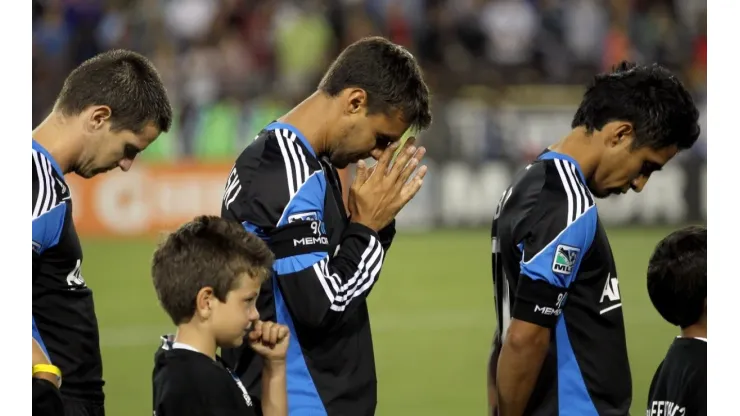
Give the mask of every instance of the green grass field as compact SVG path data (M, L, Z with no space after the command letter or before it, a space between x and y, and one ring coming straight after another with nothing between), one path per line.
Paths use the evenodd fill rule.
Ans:
M492 286L490 272L490 244L487 230L474 231L449 231L419 234L399 234L387 259L383 273L370 298L371 315L378 372L379 396L378 415L484 415L486 388L485 367L494 325ZM157 303L149 275L149 260L155 244L154 240L115 240L85 239L83 243L85 252L83 275L94 291L101 332L108 416L151 415L151 374L154 352L158 345L158 336L173 329ZM670 230L664 229L610 229L609 234L616 258L627 327L629 349L634 385L633 415L644 412L647 389L654 370L677 331L664 322L653 309L647 296L644 277L648 258L656 242Z

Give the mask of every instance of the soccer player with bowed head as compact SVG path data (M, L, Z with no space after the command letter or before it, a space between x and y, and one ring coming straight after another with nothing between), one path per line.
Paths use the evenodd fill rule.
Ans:
M492 265L498 323L488 368L489 406L503 416L538 415L627 415L631 404L632 388L617 271L608 238L594 203L595 199L644 189L651 175L655 174L679 152L692 147L699 135L698 112L689 93L675 76L659 65L644 66L623 62L610 72L597 75L588 86L573 119L570 133L543 151L537 159L517 174L499 202L492 225Z
M418 165L426 150L414 146L414 139L409 139L392 163L397 144L408 128L425 129L431 122L428 90L417 62L407 50L383 38L373 37L363 39L347 47L330 66L315 92L278 120L265 127L237 159L227 181L222 204L222 216L242 223L245 228L266 240L275 254L274 277L265 285L257 306L263 318L289 326L291 332L291 343L288 350L288 399L291 415L374 415L377 399L376 376L370 323L366 300L379 277L384 260L395 234L395 216L421 188L426 168ZM223 356L235 369L250 391L259 399L262 361L249 348L224 351ZM347 215L337 170L357 162L357 175L347 198ZM366 167L363 160L371 157L379 160L372 170Z
M674 339L665 357L656 370L649 389L647 408L647 416L667 415L702 416L707 414L707 231L705 226L689 226L673 232L658 243L651 257L647 272L647 287L650 298L658 313L669 323L680 328L680 335Z
M270 277L274 256L265 243L255 235L246 232L240 223L213 216L200 216L171 233L155 252L152 264L152 277L157 296L163 308L177 327L176 336L162 336L162 344L156 354L153 375L154 416L248 416L258 414L266 416L287 416L286 375L286 354L290 335L287 326L261 321L256 305L262 283ZM226 364L216 354L218 348L232 348L240 346L245 339L248 345L263 361L261 409L256 409L249 392Z
M65 180L65 174L74 173L87 178L118 168L127 172L137 155L169 128L172 122L172 110L163 84L158 73L148 59L136 53L123 50L115 50L100 54L84 62L69 74L50 114L32 133L32 239L33 251L32 308L34 332L33 350L34 364L53 367L34 367L34 377L55 376L59 383L66 416L104 415L103 372L99 341L99 334L92 293L81 274L83 254L73 220L73 197ZM49 371L35 370L55 368Z

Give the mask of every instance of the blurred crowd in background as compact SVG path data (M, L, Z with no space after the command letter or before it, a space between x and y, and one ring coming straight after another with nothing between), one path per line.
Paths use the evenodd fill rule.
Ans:
M673 69L692 91L706 120L706 1L693 0L33 0L33 123L40 123L50 109L66 75L76 65L99 52L113 48L128 48L150 57L165 81L176 111L176 125L143 156L161 161L187 157L202 160L232 160L260 129L312 92L332 59L346 46L367 35L381 35L407 47L420 61L432 91L435 120L432 129L420 136L432 159L456 159L475 163L487 160L528 158L565 132L588 78L626 58L643 63L658 62ZM706 126L701 141L694 154L705 156Z

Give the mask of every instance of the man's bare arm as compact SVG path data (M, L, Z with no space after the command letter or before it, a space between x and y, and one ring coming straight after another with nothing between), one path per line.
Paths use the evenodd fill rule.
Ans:
M496 385L496 377L498 361L501 350L501 343L498 328L493 339L487 369L488 404L488 416L495 416L498 414L497 409L497 397L498 395Z
M498 364L496 381L498 393L498 411L500 416L521 416L524 412L539 374L549 347L550 335L550 329L524 321L512 319L501 350Z

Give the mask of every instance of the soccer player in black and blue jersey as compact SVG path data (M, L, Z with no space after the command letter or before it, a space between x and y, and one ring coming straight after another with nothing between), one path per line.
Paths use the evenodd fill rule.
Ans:
M539 157L517 175L501 199L492 224L493 274L498 325L489 365L489 405L503 416L538 415L627 415L630 410L632 389L617 272L608 239L599 217L595 199L633 191L642 191L652 174L658 171L680 151L691 147L699 136L698 112L689 93L674 75L658 65L644 66L622 63L611 72L596 76L587 89L573 120L571 133L541 153Z
M367 298L378 280L395 232L394 217L421 187L426 168L418 166L425 149L415 147L410 138L392 163L391 159L397 143L409 128L424 129L431 123L429 92L415 58L402 47L382 38L372 37L358 41L346 48L332 64L314 93L277 121L265 127L237 159L228 179L222 205L222 216L239 222L248 230L265 239L276 257L273 276L262 289L257 305L263 318L290 327L291 340L287 356L287 383L289 414L297 416L374 415L377 401L376 374ZM262 361L252 350L242 348L223 351L223 358L235 369L255 401L260 401ZM379 159L372 173L360 161L357 176L347 197L349 216L346 211L337 170L370 157Z
M104 394L98 328L92 294L81 275L82 249L74 226L72 196L63 176L72 172L86 178L117 168L127 171L138 154L171 126L172 110L162 82L156 70L146 58L133 52L118 50L103 53L81 64L66 79L52 112L32 133L32 239L33 255L32 306L34 329L34 357L45 357L60 370L62 381L60 390L66 415L104 415Z

